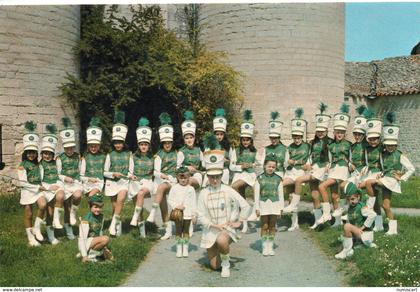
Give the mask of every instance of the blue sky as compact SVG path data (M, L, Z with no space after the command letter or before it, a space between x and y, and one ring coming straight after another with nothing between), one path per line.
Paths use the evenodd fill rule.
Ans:
M401 2L393 3L346 3L345 53L345 61L365 61L378 60L390 57L409 55L412 49L420 40L420 2L414 3L405 3Z

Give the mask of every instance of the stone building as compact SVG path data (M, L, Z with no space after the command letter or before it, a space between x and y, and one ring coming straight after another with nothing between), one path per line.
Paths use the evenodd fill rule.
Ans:
M368 106L372 107L381 119L387 111L394 111L396 114L396 122L400 127L400 149L407 154L416 168L416 174L420 173L420 129L419 125L420 109L420 55L409 56L390 58L378 61L366 62L347 62L345 68L345 96L352 99L361 100L365 100Z

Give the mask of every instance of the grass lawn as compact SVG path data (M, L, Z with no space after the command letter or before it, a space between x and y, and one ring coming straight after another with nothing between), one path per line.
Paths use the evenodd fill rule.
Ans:
M398 224L398 235L389 237L384 235L384 232L375 233L375 242L379 248L366 248L363 246L356 248L353 257L342 262L334 259L334 255L342 250L342 244L338 239L342 232L342 227L337 229L329 227L320 232L315 232L304 227L303 229L321 248L328 256L339 263L339 268L346 274L349 285L358 287L363 286L374 287L395 286L412 287L418 287L420 283L420 217L397 216ZM300 221L310 223L308 214L300 214Z
M140 239L138 229L130 229L129 223L133 209L132 202L125 204L122 216L124 221L123 234L120 238L112 239L110 246L116 259L114 262L103 262L82 264L75 256L78 252L77 239L70 241L65 238L64 231L56 231L56 237L62 242L54 246L44 242L41 247L29 247L23 223L23 209L19 204L19 194L15 193L4 194L0 196L0 246L0 286L6 287L23 286L59 287L80 286L118 286L132 272L136 270L139 264L147 254L153 243L153 238ZM105 200L104 213L106 217L105 225L106 229L110 225L111 205L107 197ZM88 210L86 197L84 198L78 213L78 217L86 214ZM74 226L74 234L78 235L78 228ZM46 238L45 228L42 235Z

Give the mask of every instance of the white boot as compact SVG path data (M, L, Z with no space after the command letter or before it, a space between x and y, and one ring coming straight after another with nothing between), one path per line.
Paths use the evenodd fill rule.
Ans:
M176 256L177 258L181 258L183 254L182 241L183 241L182 238L178 238L177 240L176 251Z
M54 230L52 226L46 226L46 228L48 240L52 245L55 245L59 243L59 240L56 239L54 234Z
M376 201L376 197L371 197L369 196L367 200L366 205L371 209L375 208L374 207L375 201Z
M341 217L344 210L342 207L339 207L333 211L332 216L334 217L339 216Z
M109 228L109 231L110 235L114 236L116 235L115 222L116 224L115 216L115 214L112 218Z
M53 221L52 226L56 229L62 229L63 227L63 226L60 221L61 214L65 211L64 210L63 208L55 207L54 210Z
M76 217L76 213L79 207L75 205L73 205L71 206L70 215L70 225L75 226L77 222Z
M270 237L268 241L268 255L273 256L275 255L274 248L274 238L272 237Z
M189 240L185 238L184 240L183 238L183 246L182 253L183 257L188 257L189 253Z
M395 235L399 234L397 232L397 220L389 220L389 230L384 234L387 235Z
M36 217L34 224L33 231L35 236L38 241L43 241L44 239L44 238L41 232L41 225L43 222L42 218Z
M26 229L27 239L28 237L28 242L30 246L40 246L41 244L37 241L32 232L32 228L26 228L25 231Z
M75 239L75 235L74 237L72 226L68 223L64 223L64 228L66 232L66 235L69 240L71 240Z
M248 229L248 223L247 222L249 221L244 221L242 222L243 226L243 227L241 231L243 233L247 233Z
M138 220L140 213L141 215L142 207L137 207L136 205L132 219L130 223L131 226L137 226L138 224Z
M170 238L171 238L172 234L172 222L170 221L164 223L166 227L165 230L165 234L159 239L163 240L166 240Z
M114 215L116 216L115 225L116 237L120 237L122 234L122 223L120 215Z
M341 219L342 215L340 214L335 216L334 215L335 220L334 224L330 227L337 227L343 225L342 221L342 217Z
M223 255L225 254L221 254L221 265L222 269L221 273L221 277L230 277L230 264L229 260L230 260L229 254Z
M262 240L262 255L264 256L268 256L268 240L267 236L263 236L261 240Z
M156 213L159 207L159 204L155 203L153 203L152 206L152 208L147 219L146 219L147 221L152 223L156 221L155 220Z
M300 195L297 195L293 193L291 194L292 198L290 204L285 208L283 210L284 214L285 213L297 212L297 206L300 201Z
M192 223L190 223L189 232L189 237L191 238L193 235L194 231L194 227Z
M318 226L317 221L321 218L322 214L322 212L320 208L313 210L314 214L314 224L310 227L308 228L313 229L314 229Z
M298 220L298 213L296 212L292 212L292 216L291 220L292 222L290 228L288 228L288 231L294 231L298 229L299 229Z
M146 238L145 222L146 221L142 221L138 223L139 230L140 236L140 237L145 238Z
M344 259L352 256L354 252L352 248L353 244L353 240L352 237L344 237L343 244L343 250L339 253L335 255L335 258L338 259Z
M331 213L331 207L329 203L330 202L325 202L327 203L321 203L322 209L322 213L323 213L319 220L317 222L318 226L319 225L331 220L331 216L330 211Z
M383 220L382 215L378 215L375 217L375 221L373 231L377 232L379 231L383 231L384 229L383 224Z

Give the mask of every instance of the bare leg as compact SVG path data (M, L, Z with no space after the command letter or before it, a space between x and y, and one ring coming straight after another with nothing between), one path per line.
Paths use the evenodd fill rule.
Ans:
M338 190L338 185L336 184L332 186L331 187L332 201L334 210L338 209L339 207L340 195L339 197Z
M70 221L70 215L71 201L71 197L69 198L68 199L64 201L64 221L65 223L69 223Z
M336 180L334 179L328 178L327 180L321 183L320 183L319 187L319 191L322 197L322 201L325 203L329 202L329 199L328 188L333 185L336 184Z
M61 190L57 192L55 196L55 207L62 208L64 203L64 191Z
M296 195L300 195L302 191L302 184L308 182L312 180L312 176L310 174L306 174L308 175L301 176L296 179L295 183L295 187L294 192Z
M95 250L100 250L107 246L110 240L108 236L97 236L99 237L94 237L91 243L90 248L94 249Z
M73 205L78 206L80 204L82 196L82 192L81 191L77 191L73 193L72 197L72 201Z
M261 225L261 237L268 235L269 231L269 219L267 215L262 215L261 217L260 215Z
M24 224L25 228L31 228L32 226L32 220L33 214L32 209L32 205L24 205Z
M391 210L391 200L392 192L385 188L383 188L383 204L382 206L385 212L388 219L390 220L394 220L394 216Z
M318 188L319 186L319 181L315 180L311 180L313 181L310 181L310 185L311 195L313 200L313 204L315 209L319 209L320 207L320 196Z
M47 204L47 211L46 222L46 226L50 226L52 225L52 221L54 213L54 209L55 201L53 200L48 203Z
M45 215L46 211L47 203L44 197L40 197L37 201L38 208L37 217L38 217L42 219L46 216Z
M92 189L88 194L88 197L91 197L96 194L100 192L100 190L96 188Z
M122 208L126 197L127 191L125 190L120 190L122 191L118 192L117 196L112 197L115 198L116 198L115 203L114 215L120 215L121 213Z

